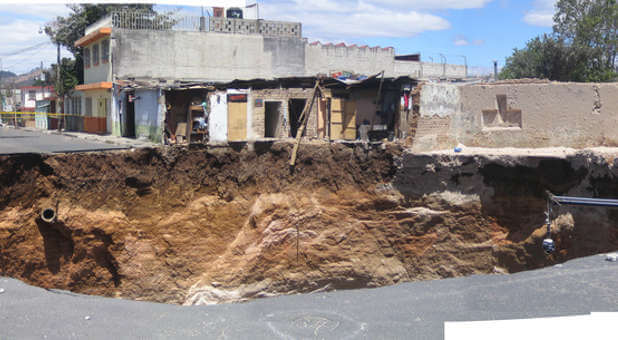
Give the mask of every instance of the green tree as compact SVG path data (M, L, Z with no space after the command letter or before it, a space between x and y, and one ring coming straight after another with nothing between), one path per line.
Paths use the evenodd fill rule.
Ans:
M563 39L557 39L550 35L545 34L530 40L523 49L514 49L513 55L507 58L505 67L501 70L500 79L539 78L561 81L587 81L585 65L588 57L583 50L570 48Z
M501 73L501 78L506 79L528 77L543 78L562 81L607 81L616 78L616 34L618 19L618 6L615 0L559 0L556 5L556 12L554 20L553 34L539 37L530 40L524 49L515 49L513 55L507 58L506 64Z
M49 82L50 84L54 84L56 88L56 92L59 97L62 97L70 92L74 88L79 84L79 80L75 74L75 70L76 60L68 58L62 58L61 62L60 75L60 79L56 79L58 64L52 64L52 69L48 76Z
M149 4L140 4L136 5L122 4L73 4L66 6L70 8L71 12L67 17L59 17L45 26L44 31L54 43L63 46L72 53L75 60L72 62L61 61L61 67L62 83L56 83L56 90L59 95L63 95L67 93L78 84L84 82L82 49L75 46L75 42L84 36L87 27L116 10L128 9L154 13L153 5ZM53 65L55 71L58 65ZM56 74L54 70L54 79Z

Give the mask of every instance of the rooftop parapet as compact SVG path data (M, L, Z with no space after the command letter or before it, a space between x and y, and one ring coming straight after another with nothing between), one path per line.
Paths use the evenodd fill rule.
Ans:
M279 37L302 38L302 23L291 22L245 19L240 19L217 17L189 16L172 13L163 14L149 11L121 10L112 13L111 18L113 28L132 30L177 31L214 32L220 33L243 34L249 35L254 34L269 37Z
M269 37L281 37L302 38L302 23L291 22L259 20L225 18L211 17L210 20L210 31L222 33L245 34L258 34Z

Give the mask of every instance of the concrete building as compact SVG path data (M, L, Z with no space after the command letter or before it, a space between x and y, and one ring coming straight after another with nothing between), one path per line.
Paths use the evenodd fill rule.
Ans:
M55 92L53 86L29 86L20 88L21 98L21 106L20 110L23 112L36 112L36 105L37 101L41 101L50 99L55 97Z
M85 83L77 87L72 99L66 101L65 112L83 116L82 128L86 131L161 141L167 107L164 92L191 83L223 84L238 80L264 79L269 80L293 77L314 77L343 71L355 74L371 75L382 72L385 77L438 78L464 78L468 72L465 66L428 63L397 57L393 48L310 43L302 37L302 23L246 19L256 17L254 8L214 8L214 17L178 17L173 20L156 14L126 11L116 12L87 28L84 36L75 45L84 48L84 63ZM244 138L250 140L254 137L250 134Z
M21 89L9 88L8 87L0 89L0 101L1 99L0 107L0 111L9 112L17 111L21 107L22 103L22 98Z
M84 70L84 84L76 86L76 92L65 102L65 113L82 116L80 125L83 131L93 133L114 133L113 113L112 107L113 89L111 50L110 46L112 29L111 24L111 18L107 17L90 26L86 29L84 37L75 42L75 46L83 48ZM75 97L80 101L79 105L75 103Z

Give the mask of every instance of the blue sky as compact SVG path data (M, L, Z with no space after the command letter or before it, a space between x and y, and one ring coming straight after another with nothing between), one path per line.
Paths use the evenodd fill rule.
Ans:
M305 37L312 41L353 43L363 45L395 47L397 54L421 52L424 61L440 61L440 54L446 55L448 63L463 64L465 55L469 66L486 71L491 70L492 60L497 59L502 66L506 57L511 54L514 47L522 48L526 41L540 34L551 31L554 0L259 0L261 18L270 19L302 21ZM69 14L67 8L61 4L47 4L23 3L19 5L0 3L0 34L3 38L0 54L4 69L19 73L25 72L39 65L42 60L46 67L55 61L55 47L50 43L18 55L8 56L11 52L48 41L46 37L38 33L38 28L56 16ZM183 11L199 13L200 8L182 7ZM69 56L65 50L62 55Z

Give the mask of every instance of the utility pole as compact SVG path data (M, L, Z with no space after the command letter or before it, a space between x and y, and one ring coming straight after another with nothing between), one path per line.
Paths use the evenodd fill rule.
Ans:
M0 111L4 111L4 98L2 82L2 73L3 69L2 60L0 57ZM0 115L0 123L2 123L2 118Z
M57 42L57 58L56 81L56 85L54 91L55 89L56 95L56 105L58 109L59 107L60 99L58 93L59 95L59 90L62 84L61 77L60 66L61 68L61 55L60 44L61 43ZM65 124L65 120L66 118L63 114L62 119L62 120L58 122L58 130L60 133ZM64 99L63 97L62 104L64 104ZM54 110L57 111L65 111L63 110ZM62 124L59 123L62 122Z
M460 55L464 60L465 74L465 78L469 77L468 76L468 70L467 57L464 55Z
M439 53L439 54L441 58L442 65L443 71L442 77L445 78L446 78L446 67L447 59L445 55L441 53Z

